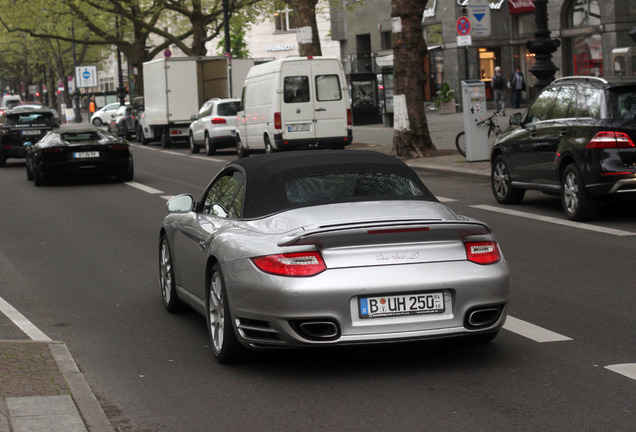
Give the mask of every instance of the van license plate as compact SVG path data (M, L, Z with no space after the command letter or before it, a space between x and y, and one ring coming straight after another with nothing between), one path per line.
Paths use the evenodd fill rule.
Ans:
M308 124L301 124L297 125L292 125L288 126L288 132L306 132L310 131L310 125Z
M414 315L442 313L445 309L444 296L442 292L436 292L432 293L426 293L368 297L359 297L359 313L361 318L373 318Z
M38 135L40 134L40 130L23 130L22 133L23 135L27 135L32 136Z

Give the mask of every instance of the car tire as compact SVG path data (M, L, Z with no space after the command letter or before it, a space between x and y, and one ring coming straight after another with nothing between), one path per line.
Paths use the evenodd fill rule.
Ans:
M27 180L29 181L33 181L34 177L33 172L31 169L31 167L28 160L27 160L26 164L26 168Z
M134 177L134 166L132 162L131 163L128 170L123 174L118 175L116 178L117 181L122 182L129 182L133 181Z
M46 179L43 173L36 167L34 167L33 173L33 177L34 185L39 187L40 186L44 186L46 183Z
M96 127L101 127L103 123L101 119L102 118L97 117L93 119L92 124Z
M586 189L579 170L576 164L572 163L566 167L563 173L561 184L561 199L564 212L569 219L575 221L585 221L591 219L595 216L598 207L598 203L589 193Z
M192 133L190 133L189 136L190 150L192 154L198 154L200 150L199 146L195 144L194 138Z
M204 138L205 151L208 156L212 155L216 153L216 149L213 142L211 141L209 136L207 132L206 131Z
M145 138L142 127L140 125L137 129L136 135L136 139L141 145L145 146L149 144L149 140Z
M168 312L174 313L179 311L183 308L183 304L178 297L176 290L176 282L174 276L174 270L170 247L166 236L162 235L160 240L159 259L160 276L159 278L162 297L164 304Z
M6 159L7 159L5 155L0 155L0 167L5 167L6 165Z
M130 141L132 138L132 133L129 131L127 126L124 126L124 136L126 140Z
M236 138L236 142L237 156L240 160L240 158L244 158L249 156L249 152L243 147L241 139L237 134Z
M218 262L212 269L206 296L206 320L212 349L215 356L220 363L233 363L241 360L244 354L244 349L237 340L233 327L224 279Z
M500 204L517 204L521 202L525 194L525 190L511 186L511 179L506 159L503 155L498 155L493 159L491 170L491 186L494 197Z
M275 152L275 150L272 145L270 140L269 137L266 136L264 139L265 149L265 154L271 154Z

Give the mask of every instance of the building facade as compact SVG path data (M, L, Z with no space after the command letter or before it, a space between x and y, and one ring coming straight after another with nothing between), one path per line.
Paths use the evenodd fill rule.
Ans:
M426 96L430 101L445 81L460 95L461 80L480 79L486 83L487 97L491 97L490 82L496 66L501 66L507 78L519 67L526 78L528 91L523 94L525 102L534 96L536 81L530 70L534 64L534 56L526 46L527 41L534 38L536 27L533 0L486 0L490 13L490 33L471 34L471 45L465 45L465 38L458 39L458 18L470 15L470 0L428 0L422 23L424 36L429 49ZM560 40L560 46L553 55L553 62L558 69L556 76L579 75L607 76L613 74L612 53L613 48L635 45L628 33L636 26L636 0L548 0L548 26L552 37ZM332 37L340 42L342 59L346 63L350 76L371 72L378 76L379 89L389 90L390 82L383 82L383 78L390 80L392 63L391 38L391 0L350 0L345 4L336 1L332 6ZM380 108L390 109L390 102L380 94Z

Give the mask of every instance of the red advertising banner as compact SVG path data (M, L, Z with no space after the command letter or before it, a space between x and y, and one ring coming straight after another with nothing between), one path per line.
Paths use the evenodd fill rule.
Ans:
M535 8L534 4L534 0L509 0L509 12L511 15L529 13L534 12Z

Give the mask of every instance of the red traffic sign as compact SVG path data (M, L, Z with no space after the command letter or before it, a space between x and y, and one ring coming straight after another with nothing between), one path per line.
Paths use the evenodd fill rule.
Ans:
M456 26L457 34L461 36L465 36L470 34L471 28L471 23L468 17L464 16L462 16L457 19Z
M165 49L164 52L164 57L166 58L170 58L172 54L171 50L169 49Z

